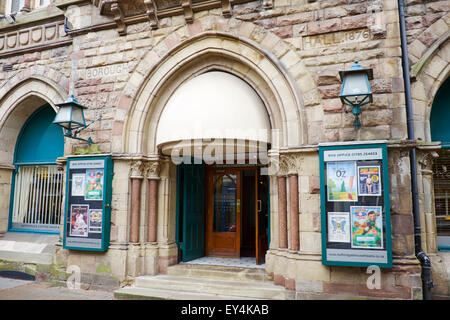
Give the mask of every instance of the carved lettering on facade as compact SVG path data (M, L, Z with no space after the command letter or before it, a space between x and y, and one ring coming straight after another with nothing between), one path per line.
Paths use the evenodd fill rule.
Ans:
M99 67L91 68L86 69L84 75L84 79L93 79L107 77L112 76L116 76L124 74L128 72L127 65L123 63L122 64L118 64Z
M349 30L316 35L308 36L303 37L303 49L305 50L328 46L336 45L340 45L348 43L362 42L370 40L370 31L366 28L361 29Z

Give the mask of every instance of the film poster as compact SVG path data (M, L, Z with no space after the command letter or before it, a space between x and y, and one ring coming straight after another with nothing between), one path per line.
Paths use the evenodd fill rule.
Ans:
M362 248L383 249L383 233L382 206L351 206L350 210L352 222L352 239L351 244L352 248Z
M70 236L83 237L88 237L88 215L89 205L81 205L74 204L71 205L70 226Z

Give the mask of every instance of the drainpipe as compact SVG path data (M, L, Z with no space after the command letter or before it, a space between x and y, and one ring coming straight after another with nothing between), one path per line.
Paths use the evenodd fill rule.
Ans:
M420 262L422 269L421 276L422 280L423 298L425 300L432 300L431 288L433 287L433 283L431 275L431 261L427 255L423 252L421 238L420 211L417 177L416 154L416 149L414 145L410 152L411 181L411 185L413 201L412 203L414 227L415 251L415 255ZM398 0L400 30L402 54L402 64L405 95L407 122L407 128L408 138L411 142L415 140L414 133L414 126L413 119L410 81L409 64L408 57L405 22L404 9L404 0Z

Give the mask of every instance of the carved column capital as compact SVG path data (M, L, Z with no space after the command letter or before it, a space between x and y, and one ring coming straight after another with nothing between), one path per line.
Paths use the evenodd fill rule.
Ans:
M297 156L294 154L286 154L280 156L280 175L288 176L292 175L296 175L298 174L297 169L298 168L297 161Z
M144 169L144 165L142 161L140 160L136 160L138 161L134 161L131 163L130 174L130 178L133 179L143 179Z
M153 162L147 162L145 166L145 174L148 180L159 180L160 178L160 172L161 168L160 163L156 161L151 161Z

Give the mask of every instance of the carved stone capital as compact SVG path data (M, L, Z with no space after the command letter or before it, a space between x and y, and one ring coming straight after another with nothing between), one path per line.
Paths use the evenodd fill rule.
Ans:
M130 178L133 179L143 179L144 165L142 161L138 160L139 161L133 161L131 165L130 172Z
M154 162L150 162L146 163L145 170L145 174L148 180L156 180L160 179L160 175L159 177L160 171L160 163L156 161Z
M435 151L430 151L432 152L418 152L418 161L420 172L423 174L433 174L433 163L434 159L438 158L439 154Z
M296 175L298 174L297 167L297 159L296 155L292 154L286 154L280 156L280 175L288 176L291 175Z

